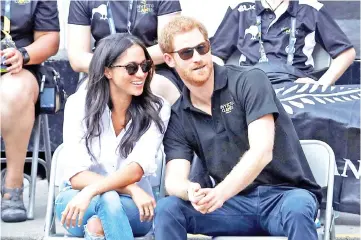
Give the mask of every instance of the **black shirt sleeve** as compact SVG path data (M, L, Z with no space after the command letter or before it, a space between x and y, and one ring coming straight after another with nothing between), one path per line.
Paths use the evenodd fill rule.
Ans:
M84 25L91 25L91 13L89 12L89 8L88 6L89 2L87 1L74 1L72 0L70 3L69 9L68 22L69 24Z
M336 57L344 51L348 49L353 47L348 38L335 21L327 12L323 6L319 11L317 16L316 29L316 35L315 33L316 42L320 43L331 56L332 58Z
M266 74L262 71L258 69L252 69L245 73L244 80L243 81L239 80L237 84L237 96L241 99L238 99L246 113L246 117L247 125L256 120L268 114L274 114L274 121L276 121L279 112L276 103L276 96L271 84Z
M180 12L182 10L181 7L180 2L175 0L173 1L165 0L163 0L159 2L157 15L159 16L168 14L176 12Z
M185 127L180 120L178 115L172 111L169 123L163 141L166 157L166 161L168 162L174 159L184 159L189 160L191 163L193 159L193 151L189 143L186 138L186 134L184 130Z
M41 1L37 4L36 9L34 15L34 31L60 31L58 13L57 2L55 1Z
M239 22L239 14L238 7L233 9L229 7L223 19L214 36L210 39L211 43L212 50L212 54L226 61L235 50L239 36L239 28L238 30Z

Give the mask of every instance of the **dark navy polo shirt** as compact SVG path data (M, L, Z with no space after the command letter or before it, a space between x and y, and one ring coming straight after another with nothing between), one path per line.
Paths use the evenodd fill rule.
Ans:
M10 9L10 34L17 47L18 48L27 46L34 42L34 31L53 31L60 32L58 15L57 2L55 1L41 1L19 0L10 0L11 4ZM1 27L3 30L3 17L5 14L5 1L1 1Z
M353 47L347 37L333 19L326 11L321 2L305 0L295 1L290 1L287 10L271 25L276 17L273 11L264 8L260 1L251 1L245 1L233 7L229 7L223 19L214 36L211 40L212 48L212 54L226 60L230 57L233 52L238 49L242 53L241 59L242 65L255 65L260 58L258 35L258 28L256 24L256 16L260 16L262 24L262 37L266 54L270 62L280 61L286 64L287 60L286 48L289 46L289 38L291 23L291 17L296 17L296 35L295 52L293 66L307 74L312 73L314 65L312 55L315 43L318 43L334 58L344 51Z
M157 30L158 22L157 17L159 16L181 11L181 7L179 1L156 0L157 1L136 1L134 0L130 17L131 26L130 31L133 35L141 39L147 47L152 46L157 44ZM108 23L107 1L71 1L69 9L68 24L85 25L90 25L92 35L97 43L101 39L109 35L110 31ZM128 32L127 24L128 22L128 15L129 1L109 1L110 7L113 17L116 32Z
M214 91L212 97L212 116L194 107L190 101L189 90L185 87L182 95L172 107L172 113L164 139L164 144L167 162L176 159L184 159L192 161L194 152L198 155L217 184L224 180L243 155L249 149L248 132L248 124L268 114L273 114L275 121L275 138L273 154L273 159L264 169L252 184L245 189L242 193L259 185L280 185L297 187L306 189L315 194L320 202L322 197L320 187L316 184L302 149L293 124L277 98L269 80L264 72L256 68L246 71L241 71L235 67L222 67L215 64L215 76Z

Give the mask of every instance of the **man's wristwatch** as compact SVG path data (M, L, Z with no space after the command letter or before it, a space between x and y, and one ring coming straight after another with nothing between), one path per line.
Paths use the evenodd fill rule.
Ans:
M22 47L23 48L19 48L18 51L22 54L23 58L23 66L29 62L30 61L30 57L26 49Z

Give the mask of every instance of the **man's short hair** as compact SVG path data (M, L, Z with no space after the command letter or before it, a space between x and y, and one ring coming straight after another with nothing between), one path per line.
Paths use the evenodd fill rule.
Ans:
M204 25L199 21L193 18L184 16L176 16L178 17L174 17L171 21L166 24L162 30L160 35L158 38L158 43L163 53L169 53L174 51L173 46L173 42L174 36L181 33L185 33L193 30L194 29L198 29L204 37L205 40L209 39L208 38L208 33Z

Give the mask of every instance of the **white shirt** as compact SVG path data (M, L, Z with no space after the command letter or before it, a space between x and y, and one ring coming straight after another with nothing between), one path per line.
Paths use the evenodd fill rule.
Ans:
M92 161L90 155L87 150L84 137L86 130L85 121L83 121L85 114L85 101L87 90L83 89L79 89L76 93L70 96L67 101L64 112L63 139L63 152L59 158L59 164L61 169L63 181L69 182L69 179L78 173L87 170L92 171L105 176L114 172L133 162L138 163L142 168L144 172L144 176L137 184L152 196L151 184L150 186L149 176L155 174L157 167L155 158L162 142L163 135L153 121L149 128L139 139L136 143L131 153L125 158L120 155L118 146L128 127L131 121L127 125L116 137L111 118L111 112L108 106L106 108L101 118L102 133L100 138L94 138L91 144L92 151L98 162ZM162 98L163 102L163 106L160 112L160 116L166 128L169 121L171 108L168 102Z

